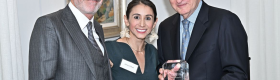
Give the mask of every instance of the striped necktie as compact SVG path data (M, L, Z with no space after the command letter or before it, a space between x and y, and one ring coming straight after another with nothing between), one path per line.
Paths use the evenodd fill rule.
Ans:
M95 40L94 36L93 35L92 27L92 23L90 20L86 26L88 30L88 37L89 41L93 44L94 48L95 48L100 52L101 52L102 55L102 52L97 43Z

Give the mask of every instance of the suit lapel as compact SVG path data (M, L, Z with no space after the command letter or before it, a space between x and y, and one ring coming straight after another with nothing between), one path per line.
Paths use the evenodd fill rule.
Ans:
M173 57L176 57L172 59L181 59L180 52L181 52L180 49L180 14L176 13L172 23L173 26L171 26L172 28L171 29L171 33L170 38L174 37L176 37L170 40L170 41L175 43L171 44L171 45L175 47L173 48L175 51L173 55ZM177 36L172 36L175 35Z
M193 52L197 45L204 33L207 28L208 27L204 25L208 20L208 13L209 7L204 1L201 8L201 9L199 13L193 29L192 33L188 47L188 48L185 60L188 61L189 58Z
M91 53L96 53L97 50L91 50L94 49L92 45L90 45L90 43L86 36L85 36L80 28L80 27L75 17L68 6L63 9L62 21L64 24L64 25L72 38L77 46L81 54L84 58L86 62L94 77L96 78L96 75L94 65L93 59L92 55L96 55Z
M96 21L94 21L94 24L95 30L98 36L99 36L99 40L104 48L104 56L106 59L108 63L109 74L110 76L110 80L112 80L111 74L111 70L110 63L108 59L109 59L108 56L106 48L104 43L105 39L104 41L104 36L103 32L104 34L103 30L102 25L101 25Z

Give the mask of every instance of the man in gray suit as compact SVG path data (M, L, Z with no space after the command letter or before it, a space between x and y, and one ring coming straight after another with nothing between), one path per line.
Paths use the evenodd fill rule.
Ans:
M102 28L100 24L93 20L93 16L102 4L103 0L72 0L65 8L58 11L41 17L37 19L36 23L33 30L30 42L29 59L29 80L112 80L108 57L106 50L104 46L104 36Z

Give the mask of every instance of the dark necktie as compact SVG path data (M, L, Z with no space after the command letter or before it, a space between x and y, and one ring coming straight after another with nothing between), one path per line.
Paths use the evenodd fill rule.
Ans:
M89 41L93 44L94 48L95 48L100 52L101 52L102 55L102 52L97 43L95 40L95 39L93 35L92 27L92 23L90 20L87 25L86 24L88 31L88 37Z

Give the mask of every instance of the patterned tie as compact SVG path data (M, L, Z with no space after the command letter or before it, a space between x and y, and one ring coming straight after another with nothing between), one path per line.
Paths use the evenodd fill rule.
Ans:
M100 52L101 52L102 55L102 52L97 43L95 40L95 39L93 35L92 27L92 23L90 20L87 25L86 24L88 31L88 37L89 41L93 44L94 48L95 48Z
M95 58L93 60L95 64L95 70L98 74L97 75L97 80L110 80L110 69L108 61L108 58L106 57L107 55L106 51L104 51L104 56L103 54L102 56L102 52L97 43L93 35L92 26L92 22L90 22L92 21L88 22L87 26L86 24L88 31L88 37L89 41L93 44L94 48L96 48L98 50L96 54L101 54L101 55L97 55L93 57Z
M185 58L187 51L188 46L190 38L189 25L190 23L191 22L186 19L182 21L183 25L183 29L182 40L182 45L181 49L182 53L181 51L181 56L182 60L185 60Z

